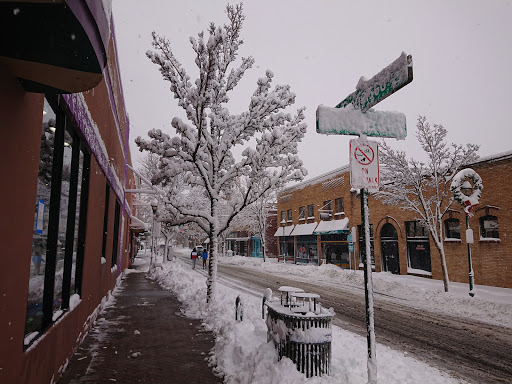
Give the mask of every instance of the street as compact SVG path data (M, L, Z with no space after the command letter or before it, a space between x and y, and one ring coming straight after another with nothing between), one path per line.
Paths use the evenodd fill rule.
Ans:
M375 293L374 299L375 311L375 327L377 342L403 352L449 373L454 376L473 383L510 383L512 379L512 360L509 355L512 348L512 329L489 324L471 319L452 316L444 313L434 312L402 302L384 293ZM282 275L263 272L237 265L218 264L218 283L230 286L254 295L268 287L277 292L278 287L287 285L302 288L306 291L320 294L322 306L333 307L336 313L334 324L344 329L364 336L366 332L365 320L364 291L340 285L327 284L320 281L299 281L295 276L293 280ZM177 255L186 261L189 256ZM199 268L200 273L207 273Z

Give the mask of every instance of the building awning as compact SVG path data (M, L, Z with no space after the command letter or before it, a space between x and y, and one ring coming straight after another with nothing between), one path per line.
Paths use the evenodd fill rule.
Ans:
M130 221L131 219L130 225L130 229L135 233L142 233L149 230L149 224L145 223L136 217L132 215L130 215Z
M313 223L299 224L295 226L295 227L291 235L292 236L312 235L314 231L318 224L319 223L315 222Z
M339 220L321 221L316 228L313 233L317 235L334 234L349 233L349 219L345 217L345 218Z
M295 226L291 225L292 226L287 226L278 228L274 236L279 236L277 237L284 236L290 236L291 232L292 232Z
M106 64L110 34L111 0L100 1L82 0L41 0L32 2L14 0L0 2L0 61L20 82L27 92L77 93L94 88L103 79L103 69Z

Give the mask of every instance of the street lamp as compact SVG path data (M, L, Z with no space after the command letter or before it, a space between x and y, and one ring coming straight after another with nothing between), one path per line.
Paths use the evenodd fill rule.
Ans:
M474 272L472 266L471 247L471 243L473 243L473 233L469 226L469 212L466 212L466 238L468 253L469 275L469 287L470 289L469 294L472 298L475 295L474 290ZM468 197L472 195L473 191L473 187L469 181L465 180L462 184L460 188L461 193Z
M286 263L286 255L287 251L285 254L285 238L284 240L285 234L285 230L286 222L283 218L280 223L283 229L283 235L282 240L280 243L280 252L282 248L283 258L283 262Z

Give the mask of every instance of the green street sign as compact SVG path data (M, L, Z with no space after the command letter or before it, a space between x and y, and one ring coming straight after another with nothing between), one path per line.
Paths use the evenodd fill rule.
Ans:
M401 56L369 80L361 78L354 92L333 108L320 105L317 110L316 131L321 134L354 135L362 135L388 138L405 139L407 134L406 123L406 118L403 113L378 111L370 108L408 84L413 80L412 56L402 52Z
M410 83L413 79L412 56L402 52L399 58L385 68L369 80L365 81L361 79L358 84L355 91L338 104L335 108L343 108L350 104L355 108L364 112L376 104Z
M324 134L349 135L362 135L388 138L405 139L407 134L406 125L406 118L405 114L398 112L390 112L378 111L371 109L364 113L362 111L355 109L350 105L344 108L335 108L319 105L317 109L316 129L318 133Z

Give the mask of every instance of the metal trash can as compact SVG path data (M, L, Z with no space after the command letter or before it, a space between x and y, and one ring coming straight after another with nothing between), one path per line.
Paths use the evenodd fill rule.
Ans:
M286 289L287 300L276 300L266 297L264 304L267 308L267 341L272 340L278 353L278 361L283 357L289 357L296 365L297 369L308 377L315 376L330 375L332 329L331 324L332 318L335 314L332 309L327 309L316 303L318 295L300 292L294 293L289 291L290 287L281 287ZM309 299L309 302L299 300L295 298Z

